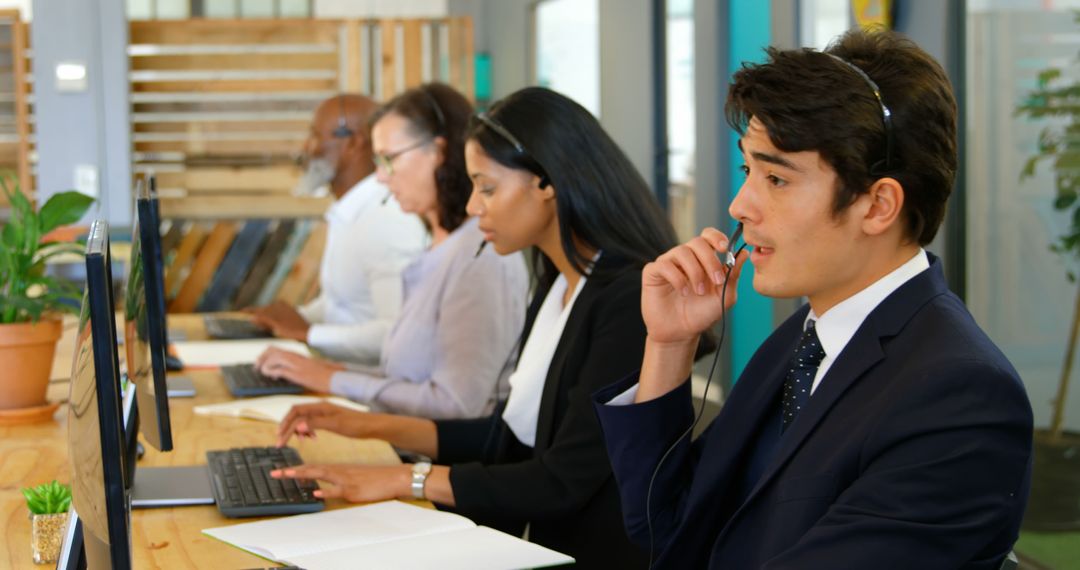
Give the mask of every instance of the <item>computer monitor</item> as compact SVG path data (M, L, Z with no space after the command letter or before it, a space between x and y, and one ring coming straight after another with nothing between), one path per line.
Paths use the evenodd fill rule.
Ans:
M138 183L136 187L136 223L132 236L132 253L125 298L125 311L130 308L134 318L125 318L128 356L128 373L135 385L137 407L143 434L147 441L161 451L171 451L176 443L172 435L168 395L173 383L166 376L166 320L160 239L156 199L148 190L153 185L151 180L146 184ZM214 504L213 492L205 465L175 467L140 467L131 473L132 508L142 508ZM133 439L139 425L128 421L126 435Z
M125 289L124 313L125 317L125 340L128 378L135 384L139 421L145 440L161 451L170 451L173 447L169 409L165 362L165 320L161 295L163 288L160 281L159 258L153 249L159 239L151 202L145 186L139 181L136 187L136 218L132 231L130 260Z
M86 252L87 283L81 310L70 384L68 422L69 461L72 466L72 504L81 526L83 555L88 568L110 568L126 570L131 567L130 511L124 475L125 449L121 413L121 397L117 360L115 324L107 223L98 220L91 227Z

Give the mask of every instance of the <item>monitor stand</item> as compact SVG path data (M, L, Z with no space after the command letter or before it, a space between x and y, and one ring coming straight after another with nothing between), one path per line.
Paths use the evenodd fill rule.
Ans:
M140 467L136 469L135 481L132 490L132 508L166 507L214 504L213 492L206 465L182 467Z
M166 378L167 390L167 396L170 398L177 398L194 397L196 393L195 385L190 377L182 376L169 376Z

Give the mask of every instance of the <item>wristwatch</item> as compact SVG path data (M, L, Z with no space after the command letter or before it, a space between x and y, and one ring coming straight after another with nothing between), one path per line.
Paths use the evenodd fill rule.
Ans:
M426 480L431 470L431 463L427 461L422 461L412 464L412 480L411 485L412 495L418 499L426 499L424 489Z

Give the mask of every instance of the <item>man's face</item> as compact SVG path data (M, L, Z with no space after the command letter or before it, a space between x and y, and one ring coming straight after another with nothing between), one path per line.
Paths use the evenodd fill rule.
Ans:
M313 195L333 181L337 174L342 157L342 148L346 139L334 136L333 132L337 128L339 121L339 107L330 101L319 106L314 116L303 148L302 161L304 172L294 191L296 195Z
M763 124L753 117L740 143L745 163L746 179L729 209L730 215L744 223L744 239L753 249L750 259L754 269L753 284L756 291L766 296L782 298L807 296L815 306L828 307L849 295L850 285L858 280L861 244L865 237L860 230L859 211L855 203L834 217L832 207L838 181L837 174L817 151L783 152L773 145Z

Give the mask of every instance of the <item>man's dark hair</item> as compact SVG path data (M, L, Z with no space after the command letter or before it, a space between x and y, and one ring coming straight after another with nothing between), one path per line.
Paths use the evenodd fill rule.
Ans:
M675 232L648 186L631 162L591 113L569 98L546 88L531 87L520 90L495 103L485 116L489 120L474 119L468 132L468 138L476 141L487 155L502 165L531 172L554 186L562 249L575 269L593 279L608 279L601 268L587 271L592 260L584 258L575 246L575 238L639 269L676 244ZM558 273L550 260L539 254L537 272L541 285L554 279ZM520 151L508 137L521 145Z
M457 229L467 217L466 208L472 189L472 183L468 176L464 158L465 130L473 113L472 105L461 93L448 85L440 83L429 83L408 90L396 96L375 112L370 120L372 126L387 114L394 113L408 120L416 136L441 137L445 140L444 159L435 172L439 224L449 232Z
M838 215L880 178L891 177L899 181L904 190L903 217L906 237L924 246L932 241L943 219L946 202L954 183L957 167L957 106L948 78L939 64L915 43L897 33L884 30L852 30L839 38L824 53L809 49L791 50L767 49L768 61L762 64L746 64L734 74L725 108L728 123L742 135L751 117L756 117L765 127L774 146L786 152L817 151L836 172L839 180L833 206L833 215ZM885 166L887 139L883 110L870 83L844 61L856 67L880 88L881 101L891 112L893 145L889 167Z

